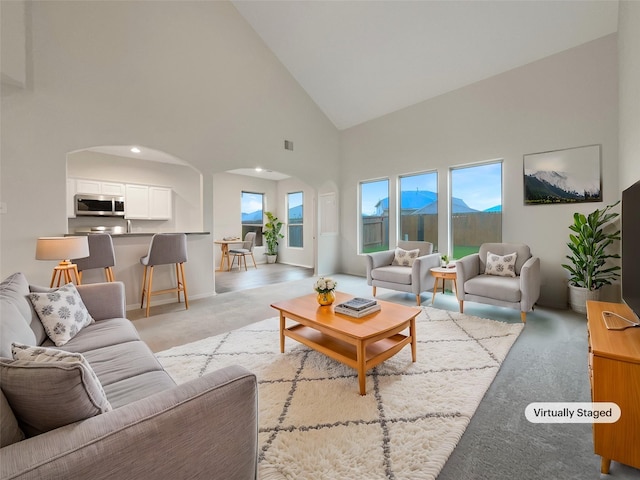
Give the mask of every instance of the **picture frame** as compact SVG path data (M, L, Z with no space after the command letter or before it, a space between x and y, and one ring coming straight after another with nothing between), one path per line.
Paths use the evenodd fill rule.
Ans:
M597 144L523 155L524 205L540 205L591 202L602 202L601 155L601 145Z

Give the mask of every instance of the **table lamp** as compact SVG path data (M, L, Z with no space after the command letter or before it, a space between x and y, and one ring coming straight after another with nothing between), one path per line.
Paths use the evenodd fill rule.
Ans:
M36 259L41 260L58 260L59 264L54 268L50 286L53 287L56 280L59 287L64 275L65 283L72 282L71 272L74 272L76 284L80 284L77 266L70 261L71 258L81 258L89 256L88 240L86 236L82 237L41 237L37 239L36 254Z

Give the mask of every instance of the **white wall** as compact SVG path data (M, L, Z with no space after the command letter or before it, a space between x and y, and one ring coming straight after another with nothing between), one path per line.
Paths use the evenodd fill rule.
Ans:
M640 60L640 8L640 2L624 0L619 4L618 48L619 56L619 77L620 85L619 92L620 118L619 123L620 173L620 188L623 189L640 180Z
M449 167L503 158L503 241L528 243L541 260L543 281L540 304L566 307L566 273L560 266L567 252L568 228L575 211L588 212L618 199L617 63L616 36L612 35L600 39L349 129L342 133L342 178L340 186L342 206L342 263L347 273L365 274L365 259L358 255L357 222L358 181L388 176L394 186L399 174L438 169L440 198L447 198ZM597 204L523 206L523 154L580 146L602 143L604 203ZM447 245L447 201L439 203L439 246ZM394 231L390 243L395 244Z
M337 176L339 155L339 133L229 2L183 1L177 2L27 2L27 87L20 89L3 86L1 116L2 127L1 150L2 156L1 201L7 204L7 213L1 216L0 276L22 270L32 283L49 283L51 264L34 260L36 238L66 233L66 154L94 146L139 144L180 158L204 174L203 229L213 229L213 174L235 168L260 166L294 176L316 189ZM207 269L201 277L189 282L192 295L214 291L213 269ZM203 265L213 265L214 247L197 260ZM284 138L295 142L295 152L283 150ZM0 2L3 13L7 2Z

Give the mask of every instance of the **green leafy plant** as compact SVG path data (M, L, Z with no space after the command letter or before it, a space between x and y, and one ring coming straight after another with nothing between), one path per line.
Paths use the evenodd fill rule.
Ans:
M280 232L284 224L274 215L270 212L266 211L265 214L267 216L268 222L264 224L263 233L267 246L266 255L277 255L279 239L284 238L284 236Z
M450 260L449 256L446 254L445 254L441 256L441 258L442 262L446 265L448 265Z
M607 265L607 259L620 258L619 254L612 254L605 252L606 248L613 244L615 240L620 240L620 229L612 233L605 233L605 226L617 218L620 214L609 211L621 202L619 201L602 209L598 209L587 216L579 213L574 213L574 222L569 227L573 233L569 235L570 240L567 244L572 254L566 256L572 263L562 265L570 274L569 282L573 285L591 290L595 290L610 283L620 276L617 272L621 268L616 265Z

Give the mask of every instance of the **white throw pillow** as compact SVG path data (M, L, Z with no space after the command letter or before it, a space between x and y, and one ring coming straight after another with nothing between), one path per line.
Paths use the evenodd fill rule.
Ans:
M419 249L411 250L405 250L396 246L394 259L392 263L393 265L408 266L412 266L416 258L418 258L420 250Z
M487 256L485 274L491 275L511 277L516 277L515 267L517 256L517 252L502 256L488 252L487 251Z
M46 292L29 294L29 298L40 319L49 338L59 347L64 345L70 340L84 327L94 322L82 300L79 293L74 284L70 283L57 289Z

